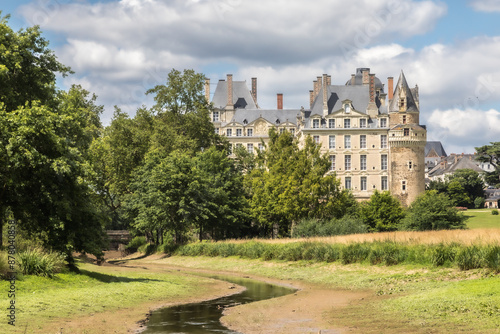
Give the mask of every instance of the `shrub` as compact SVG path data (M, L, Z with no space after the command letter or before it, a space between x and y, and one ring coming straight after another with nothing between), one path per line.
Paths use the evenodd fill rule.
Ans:
M138 250L139 248L147 243L146 238L143 236L136 236L127 244L126 249L132 252L134 252Z
M495 210L492 210L491 214L492 212L492 215L499 215L499 213L498 209L493 209Z
M6 278L8 273L12 271L10 269L9 271L8 260L8 256L6 252L1 252L0 255L0 277L5 278Z
M49 277L53 277L56 273L60 272L64 265L64 255L50 252L50 253L45 252L38 248L32 248L34 249L29 249L18 254L18 265L21 272L26 275L33 275Z

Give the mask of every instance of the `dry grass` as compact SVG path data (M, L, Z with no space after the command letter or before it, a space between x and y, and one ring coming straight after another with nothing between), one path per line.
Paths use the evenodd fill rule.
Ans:
M473 230L451 230L415 232L411 231L384 232L380 233L358 234L330 237L319 237L295 239L253 239L256 241L264 243L277 244L296 242L320 242L334 244L344 244L368 242L381 241L389 241L401 243L414 244L442 244L457 243L465 245L498 245L500 242L500 229L475 229ZM238 243L248 242L248 240L232 240L229 242Z

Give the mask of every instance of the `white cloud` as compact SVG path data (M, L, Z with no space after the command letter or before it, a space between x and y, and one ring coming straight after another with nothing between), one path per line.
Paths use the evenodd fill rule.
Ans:
M465 110L452 108L454 109L443 110L435 109L428 119L429 129L431 134L427 140L438 140L449 144L444 149L449 153L455 153L474 152L474 147L485 145L500 135L500 112L496 110L492 109L486 111L466 108Z
M496 0L472 0L471 2L470 0L470 4L476 11L489 12L500 12L500 3Z

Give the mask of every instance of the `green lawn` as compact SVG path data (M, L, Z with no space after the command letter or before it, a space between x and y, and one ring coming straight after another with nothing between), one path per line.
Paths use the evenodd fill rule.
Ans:
M467 225L470 229L487 228L500 228L500 215L491 215L492 209L480 209L478 210L468 210L464 212L465 216L470 217L467 221Z

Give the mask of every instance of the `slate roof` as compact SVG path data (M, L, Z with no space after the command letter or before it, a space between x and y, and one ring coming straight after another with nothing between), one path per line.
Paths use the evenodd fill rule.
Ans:
M412 91L409 87L403 72L402 70L394 93L393 98L389 106L389 112L399 112L399 102L402 96L406 96L407 102L407 112L419 112L418 107L415 101Z
M366 113L369 101L369 85L331 85L327 86L328 106L328 115L343 108L342 101L346 100L350 100L354 109L359 112ZM316 97L311 109L311 114L323 115L323 87L319 92L318 96ZM380 101L376 104L379 108L379 113L388 113L384 108L380 108Z
M257 109L257 106L245 81L233 81L232 85L233 87L232 102L235 109ZM212 101L215 108L221 109L227 106L227 81L223 80L220 80L217 85Z
M467 157L460 157L458 161L453 163L449 163L443 168L439 163L429 172L429 176L432 177L441 175L446 174L451 174L458 170L463 169L469 169L473 170L477 172L482 172L482 169L476 165L473 161Z
M248 125L261 117L273 124L279 124L287 122L287 121L296 125L297 121L297 115L300 115L300 109L271 109L267 110L263 109L237 109L231 122L236 122L242 124L244 124L245 119ZM276 122L278 119L279 123Z
M446 157L447 155L440 141L427 141L425 148L425 156L427 157L432 151L433 150L438 156L439 157L445 156Z
M363 76L362 74L363 70L370 70L370 68L358 68L356 69L355 80L355 85L362 85L363 83ZM379 89L383 92L384 85L382 83L380 79L375 76L375 89L377 90ZM348 86L352 85L352 82L350 78L346 83L345 85Z

